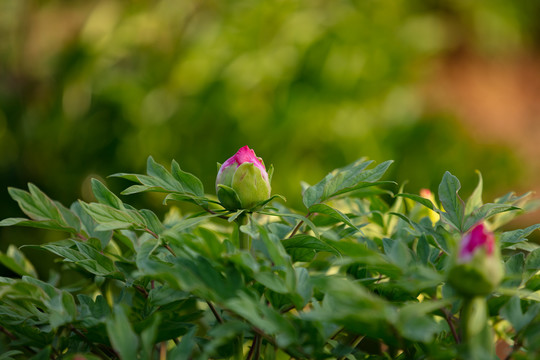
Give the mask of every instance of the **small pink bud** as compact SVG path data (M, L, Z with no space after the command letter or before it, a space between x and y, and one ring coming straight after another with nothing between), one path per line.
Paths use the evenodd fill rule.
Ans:
M239 149L237 153L225 161L219 170L216 181L216 190L221 203L227 208L233 210L239 208L249 209L270 197L271 188L268 174L261 158L257 157L254 151L247 146L245 146ZM220 185L230 188L235 191L241 204L234 203L226 193L220 190Z
M476 226L464 236L460 244L459 259L463 262L468 262L474 255L478 250L483 249L485 250L486 255L491 256L493 252L495 241L493 233L486 229L483 223L476 225Z
M459 246L459 251L451 268L448 275L448 281L458 292L467 297L482 296L487 295L497 288L504 275L503 263L500 258L500 252L495 243L495 238L493 233L487 229L483 223L479 223L463 236Z

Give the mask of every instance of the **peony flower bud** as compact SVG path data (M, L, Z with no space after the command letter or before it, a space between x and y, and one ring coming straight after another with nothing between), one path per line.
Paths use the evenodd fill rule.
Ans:
M216 181L216 191L219 199L223 206L229 210L246 209L253 208L256 204L269 198L271 190L269 178L262 159L257 157L254 151L247 146L245 146L239 149L237 153L225 161L219 170Z
M483 251L487 256L492 256L495 242L493 233L487 230L483 224L478 224L469 232L465 235L460 243L460 248L458 260L461 262L469 262L473 257L476 252Z
M499 251L495 243L494 234L487 229L481 222L463 236L459 246L459 250L455 263L450 272L448 281L457 291L467 296L478 296L487 295L493 291L499 284L503 276L503 269L501 264Z

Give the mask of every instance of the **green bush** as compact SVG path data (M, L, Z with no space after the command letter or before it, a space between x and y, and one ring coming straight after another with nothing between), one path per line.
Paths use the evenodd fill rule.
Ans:
M201 359L214 358L255 359L495 359L495 343L507 343L514 358L533 359L540 357L539 296L540 249L526 239L540 224L525 229L502 232L499 228L517 215L536 206L528 197L508 194L484 205L482 198L482 179L466 202L459 197L460 183L454 175L445 172L436 196L424 191L422 196L406 193L392 181L381 180L392 161L374 165L364 158L332 172L314 186L305 185L302 197L305 210L289 209L278 195L249 209L225 210L215 196L206 193L200 180L173 161L170 171L149 157L146 174L114 174L136 183L121 192L125 195L147 192L160 192L169 210L161 220L151 209L138 209L124 202L98 180L91 181L96 202L77 201L68 208L52 200L32 183L27 191L10 188L9 193L29 218L9 218L0 222L1 226L17 225L60 231L67 239L24 247L53 253L61 263L61 272L40 278L21 250L12 246L0 258L0 262L18 276L0 278L0 359L109 359ZM449 271L462 261L457 249L478 223L495 232L495 245L501 256L494 266L504 267L504 279L488 294L460 294L447 283ZM178 202L190 202L197 211L183 214L174 206ZM80 274L75 282L65 277L74 272ZM475 258L467 266L483 267ZM483 256L492 256L487 247Z

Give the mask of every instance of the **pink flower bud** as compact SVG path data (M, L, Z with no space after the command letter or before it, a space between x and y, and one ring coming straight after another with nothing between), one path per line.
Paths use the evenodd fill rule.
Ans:
M458 292L467 297L482 296L490 294L498 285L502 279L504 274L503 265L500 259L500 253L498 248L495 243L495 239L494 234L487 229L482 222L473 228L466 234L462 238L459 246L459 250L448 274L448 281Z
M459 258L461 262L466 262L470 261L476 252L480 250L480 249L484 249L486 255L491 256L493 252L495 241L493 233L486 229L483 223L477 225L464 236L460 244Z
M432 196L432 192L428 189L424 188L421 188L419 193L421 197L431 200Z
M239 149L237 153L225 161L219 170L216 181L216 190L222 205L231 210L241 208L248 209L269 198L271 190L268 174L261 158L257 157L254 151L247 146L245 146ZM231 193L230 188L236 193L237 198Z

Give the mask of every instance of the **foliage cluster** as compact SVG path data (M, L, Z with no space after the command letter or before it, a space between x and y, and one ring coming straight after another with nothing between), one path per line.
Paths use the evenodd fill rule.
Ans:
M395 195L388 190L397 184L381 180L392 161L374 165L365 158L332 172L314 186L304 185L303 194L304 211L289 209L278 198L249 210L230 211L222 208L214 196L206 195L201 181L173 161L170 171L149 157L146 174L114 174L135 183L122 192L123 196L143 192L162 192L169 211L162 220L150 209L138 209L124 202L97 179L91 182L96 202L77 201L68 208L51 199L32 183L27 191L10 188L9 193L29 218L9 218L0 222L1 226L18 225L60 231L68 236L65 240L30 247L53 253L62 264L63 272L41 280L21 250L12 246L0 258L0 262L19 276L0 278L0 359L110 359L201 359L214 358L255 359L454 359L458 358L495 359L494 344L507 344L512 359L535 359L540 356L540 273L540 248L526 239L540 224L513 231L499 231L500 227L518 214L535 206L528 193L520 197L510 193L484 205L482 198L482 179L466 202L459 197L460 181L447 171L438 188L438 200L405 193L402 186ZM471 321L464 330L463 311L466 301L447 284L447 274L462 235L480 221L495 231L506 274L500 286L483 300L485 306L474 309ZM177 201L193 203L201 211L182 215L174 205ZM79 271L82 281L62 283L64 273Z

